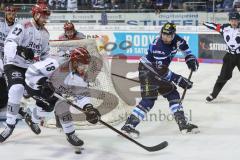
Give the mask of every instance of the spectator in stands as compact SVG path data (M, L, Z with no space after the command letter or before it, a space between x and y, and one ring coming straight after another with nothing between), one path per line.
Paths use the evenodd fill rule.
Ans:
M224 11L231 11L233 8L233 0L224 0L223 5Z
M141 9L145 10L149 10L154 9L154 4L153 0L144 0L139 6L138 8Z
M105 4L106 8L107 8L113 11L116 10L120 9L119 8L118 0L110 0L109 2Z
M144 8L147 9L154 9L154 5L153 0L146 0L145 3Z
M237 11L239 12L240 10L240 0L234 0L233 4L233 8Z
M66 5L65 0L49 0L48 5L49 3L50 8L53 10L61 10L66 9Z
M155 11L156 13L160 13L160 10L163 9L171 9L172 5L171 7L172 3L173 2L175 1L169 0L155 0L154 5Z
M78 1L76 0L67 0L67 11L77 11L78 9Z
M199 0L195 1L191 0L184 0L183 5L183 10L188 11L206 11L207 9L207 4L206 0ZM207 2L210 3L211 8L209 9L212 10L212 8L213 8L211 4L213 2ZM221 0L213 0L216 2L215 5L217 2L218 1L223 1Z
M92 4L92 7L95 8L104 8L105 6L105 1L103 0L91 0Z

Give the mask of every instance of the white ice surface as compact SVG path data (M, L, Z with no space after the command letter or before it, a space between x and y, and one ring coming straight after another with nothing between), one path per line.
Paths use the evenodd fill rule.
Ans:
M79 155L74 154L74 150L67 142L64 135L55 129L42 128L42 135L34 135L26 125L22 122L18 125L13 134L8 140L0 145L0 160L129 160L133 159L138 160L214 160L235 160L239 159L240 151L240 89L240 75L237 69L234 70L233 77L226 85L214 103L205 103L205 98L211 91L218 75L220 71L221 65L215 64L200 64L199 71L193 74L192 79L194 83L194 87L188 91L183 102L184 108L186 113L191 114L192 123L199 125L201 133L196 135L181 135L178 130L176 123L170 119L165 121L153 120L144 121L136 128L141 131L141 136L137 141L149 146L155 145L165 140L169 142L169 146L161 151L151 153L146 151L125 139L108 129L86 130L81 130L77 131L80 138L84 140L85 144L83 153ZM155 114L159 119L159 110L166 115L170 113L167 102L164 98L159 98L150 114ZM187 77L189 73L184 63L173 63L171 69L177 73L182 74ZM122 125L115 126L120 129ZM2 131L4 125L0 125ZM182 93L181 88L178 92Z

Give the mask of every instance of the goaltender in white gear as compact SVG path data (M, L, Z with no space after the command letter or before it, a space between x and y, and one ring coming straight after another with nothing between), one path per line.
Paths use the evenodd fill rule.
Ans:
M61 94L66 97L72 97L77 102L78 106L82 108L85 112L87 121L93 124L97 123L99 118L100 118L100 114L97 109L93 108L92 104L90 102L90 97L79 94L82 93L87 92L88 84L85 80L85 73L87 73L88 65L90 61L90 56L87 50L83 47L79 47L70 51L70 58L59 67L59 63L55 59L51 58L33 64L27 69L25 83L26 81L26 89L31 96L37 100L44 101L49 101L49 99L54 99L54 92ZM75 146L79 146L83 145L83 141L82 141L75 135L75 131L70 111L70 106L66 102L61 100L57 100L54 106L50 106L51 104L48 107L55 107L56 114L59 118L63 130L67 137L68 142ZM37 106L33 109L32 116L32 120L34 123L39 124L41 120L47 116L49 112L42 107Z

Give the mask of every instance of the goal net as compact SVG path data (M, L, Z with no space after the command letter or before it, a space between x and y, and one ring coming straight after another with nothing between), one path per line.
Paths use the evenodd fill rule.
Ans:
M50 41L50 52L51 56L57 59L60 63L69 56L69 51L75 48L79 47L83 47L87 49L92 57L95 57L89 64L90 68L90 74L94 74L95 78L89 84L89 88L96 90L94 98L90 97L92 105L99 110L102 116L102 120L112 125L116 125L126 119L130 110L130 106L123 101L117 94L114 88L111 77L111 72L110 65L107 54L98 44L95 39L83 39L85 40L62 41ZM93 125L89 123L85 120L85 115L72 107L70 109L75 125L76 129L82 129L99 128L103 126L100 124ZM47 127L55 127L55 119L53 115L43 123ZM99 67L98 63L94 59L100 61L101 67Z

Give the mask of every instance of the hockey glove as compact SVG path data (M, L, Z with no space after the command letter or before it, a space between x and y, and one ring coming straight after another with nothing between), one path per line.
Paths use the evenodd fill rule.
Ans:
M55 90L52 84L48 79L47 77L44 77L40 79L37 84L40 86L38 87L41 93L42 98L47 99L51 98L53 95L55 91Z
M199 64L195 56L190 54L191 55L188 55L185 57L185 61L189 69L193 71L197 71L197 70L199 66Z
M175 74L174 72L172 76L173 78L173 80L172 81L179 86L184 89L188 89L192 88L193 82L192 82L186 78L183 77L183 76Z
M17 46L17 55L21 56L22 57L26 60L33 60L34 58L34 53L32 49L30 48L25 47L21 46Z
M97 109L92 106L92 104L86 104L83 108L84 112L85 110L86 120L90 123L95 124L100 120L101 116L101 115Z

